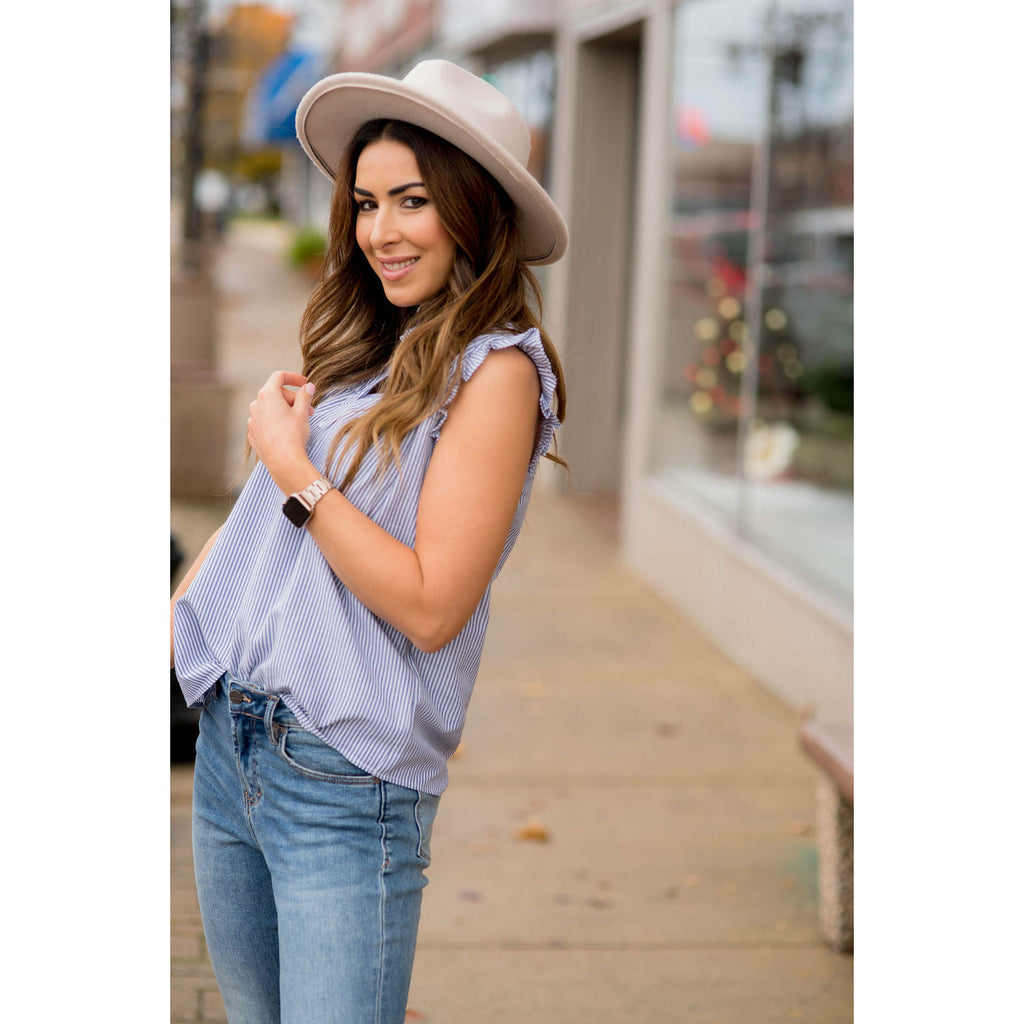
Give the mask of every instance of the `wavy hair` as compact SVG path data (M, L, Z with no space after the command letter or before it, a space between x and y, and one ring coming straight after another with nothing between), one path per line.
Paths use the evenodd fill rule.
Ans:
M306 306L300 326L303 374L316 385L318 400L331 387L356 383L388 369L379 400L371 409L345 424L333 439L327 458L328 470L349 452L354 454L340 488L347 489L367 451L377 447L382 471L392 461L399 463L402 438L450 399L460 378L461 358L472 338L489 331L537 329L556 378L555 413L564 421L566 403L563 374L558 356L541 323L542 295L535 277L522 258L515 206L501 186L476 161L434 134L405 122L382 119L367 122L352 140L338 170L331 206L327 252L321 278ZM358 158L370 143L382 140L400 142L412 150L428 193L456 246L453 266L447 285L416 308L397 308L387 300L380 281L356 243L354 187ZM565 466L557 451L545 457Z

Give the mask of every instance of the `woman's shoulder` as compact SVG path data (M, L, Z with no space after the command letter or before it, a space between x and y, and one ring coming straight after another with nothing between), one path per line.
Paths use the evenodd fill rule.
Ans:
M472 369L463 364L463 385L474 390L491 394L495 400L500 401L502 395L512 391L528 390L536 393L540 390L537 366L528 353L518 346L510 345L497 347L486 347L483 358Z
M460 385L469 382L486 363L487 371L480 376L490 378L483 390L493 389L495 401L500 403L502 389L536 387L539 380L539 392L535 391L540 408L541 422L537 444L530 466L531 473L541 456L547 449L553 433L561 423L553 410L556 379L539 330L533 326L521 332L512 329L488 331L474 338L462 353L460 360ZM449 405L460 388L458 386L437 413L430 432L436 440L447 418Z
M477 371L491 353L507 353L502 360L510 365L527 365L517 352L528 358L541 376L542 388L545 383L545 376L550 375L553 383L553 375L550 362L545 351L539 330L535 326L522 331L510 329L488 331L476 336L464 350L461 360L461 376L465 382Z

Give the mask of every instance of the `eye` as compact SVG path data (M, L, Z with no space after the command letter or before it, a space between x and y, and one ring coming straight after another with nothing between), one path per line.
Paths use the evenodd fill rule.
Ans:
M363 213L372 211L376 206L375 201L370 199L363 199L355 198L354 202L357 212Z
M403 201L403 206L413 209L418 209L427 204L428 200L426 197L412 195L404 197Z

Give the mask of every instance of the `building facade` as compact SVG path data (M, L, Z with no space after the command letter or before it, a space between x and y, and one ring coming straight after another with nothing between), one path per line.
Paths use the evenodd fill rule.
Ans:
M853 723L853 115L852 0L396 0L387 4L348 3L339 19L343 38L348 8L359 8L360 32L336 60L341 67L402 76L418 59L442 55L487 76L523 110L534 138L533 169L570 222L568 257L543 272L547 319L569 380L568 417L559 442L577 491L604 498L619 509L618 537L624 560L704 630L735 661L790 704L843 724ZM565 486L553 471L544 485Z

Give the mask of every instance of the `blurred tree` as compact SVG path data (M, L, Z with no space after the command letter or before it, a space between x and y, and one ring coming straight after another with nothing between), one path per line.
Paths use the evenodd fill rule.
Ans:
M283 163L281 149L269 145L257 150L250 150L240 153L236 158L233 165L234 172L237 177L258 186L262 193L264 206L267 211L276 214L280 212L279 182Z
M247 96L267 66L288 47L294 16L263 4L235 4L211 26L209 68L207 77L204 134L205 166L217 168L232 177L261 184L269 198L274 195L273 182L281 169L280 151L272 147L248 151L241 141Z

